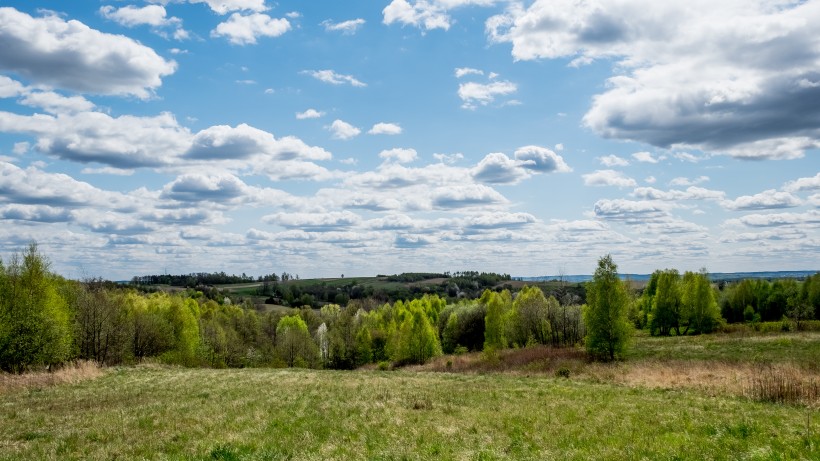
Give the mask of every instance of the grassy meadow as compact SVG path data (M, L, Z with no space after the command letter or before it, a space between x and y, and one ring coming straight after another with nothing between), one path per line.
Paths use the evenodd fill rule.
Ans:
M394 371L360 370L351 372L289 369L191 369L153 365L85 371L88 377L70 375L63 380L34 375L0 382L0 460L129 459L254 460L315 459L445 459L462 460L529 459L820 459L820 410L817 400L790 405L754 401L748 392L756 367L785 367L797 373L796 378L817 383L820 333L790 333L771 335L714 335L695 338L637 338L629 361L608 365L586 363L577 352L544 348L442 357L425 366Z

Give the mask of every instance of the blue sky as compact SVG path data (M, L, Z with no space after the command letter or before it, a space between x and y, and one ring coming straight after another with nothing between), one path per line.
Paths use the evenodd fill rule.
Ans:
M4 260L33 240L50 256L55 270L70 277L101 276L116 280L146 273L216 271L258 274L286 271L309 277L424 271L484 270L523 276L563 273L592 273L599 256L611 252L622 272L646 273L656 269L728 271L817 269L820 241L820 38L814 28L820 18L820 1L618 1L395 0L391 1L137 0L129 1L5 1L0 9L0 254Z

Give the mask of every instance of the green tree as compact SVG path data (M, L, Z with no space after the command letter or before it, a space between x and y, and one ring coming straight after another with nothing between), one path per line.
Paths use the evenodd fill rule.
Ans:
M297 315L282 317L277 326L277 347L282 358L288 367L301 366L308 366L314 362L318 354L317 348L310 335L306 323Z
M618 277L617 266L609 254L599 259L598 266L590 283L587 288L587 299L588 303L584 311L584 319L587 334L585 341L587 350L594 358L607 361L611 361L623 355L632 332L632 327L628 321L627 314L629 298L627 287Z
M551 326L549 321L550 313L550 308L556 309L558 303L551 297L552 304L544 295L541 289L535 286L525 286L518 294L513 303L508 322L508 332L507 336L514 345L523 346L529 343L546 344L551 340Z
M412 305L397 332L396 345L393 357L394 361L400 364L422 364L431 358L441 354L441 346L438 338L438 334L423 310Z
M658 272L656 292L652 304L652 309L649 320L651 333L666 336L670 334L672 329L675 329L677 334L680 335L681 305L680 282L680 276L677 270L668 269L663 271Z
M21 372L32 366L57 364L69 359L72 341L70 315L66 301L58 292L58 277L49 272L49 262L45 256L38 252L36 244L32 243L22 255L13 255L7 268L0 262L0 369L13 372Z
M484 349L502 349L507 347L507 339L505 335L505 321L507 314L511 308L512 302L510 293L506 290L500 293L493 292L489 290L485 290L480 299L481 303L487 306L487 310L485 318L485 336Z
M714 292L705 269L698 273L688 271L683 275L681 303L683 315L687 331L690 327L698 333L709 333L715 330L721 321L720 313Z
M459 326L457 313L451 312L449 316L442 334L442 348L444 353L448 354L452 353L458 345L457 341L458 341Z

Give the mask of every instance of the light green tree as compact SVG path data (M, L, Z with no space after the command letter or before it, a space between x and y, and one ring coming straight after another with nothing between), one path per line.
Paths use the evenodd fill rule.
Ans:
M58 292L59 279L49 271L49 260L39 252L36 244L32 243L22 255L13 254L7 268L0 263L0 369L13 372L21 372L32 366L57 364L69 359L72 341L70 314L66 301Z
M682 281L681 308L681 321L687 326L683 334L687 334L690 327L698 333L710 333L720 324L721 318L714 291L705 270L697 273L688 271L684 274Z
M585 339L586 348L593 358L601 360L610 361L622 357L632 333L632 327L628 321L627 314L629 298L627 288L618 276L617 267L610 254L599 259L598 266L590 283L587 288L587 299L588 303L584 311L584 319L587 335Z
M318 353L317 347L310 335L306 323L297 315L292 315L281 318L277 325L277 348L282 358L288 367L301 366L308 366L316 360Z

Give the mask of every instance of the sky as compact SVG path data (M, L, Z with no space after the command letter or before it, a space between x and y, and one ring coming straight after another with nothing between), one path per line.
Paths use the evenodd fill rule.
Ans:
M647 273L664 268L720 272L820 269L820 33L820 0L743 0L667 2L652 0L308 0L89 0L83 1L5 0L0 7L0 256L4 261L33 241L64 277L130 279L133 275L222 271L252 275L289 272L303 278L473 270L524 276L592 273L600 256L610 253L623 273Z

